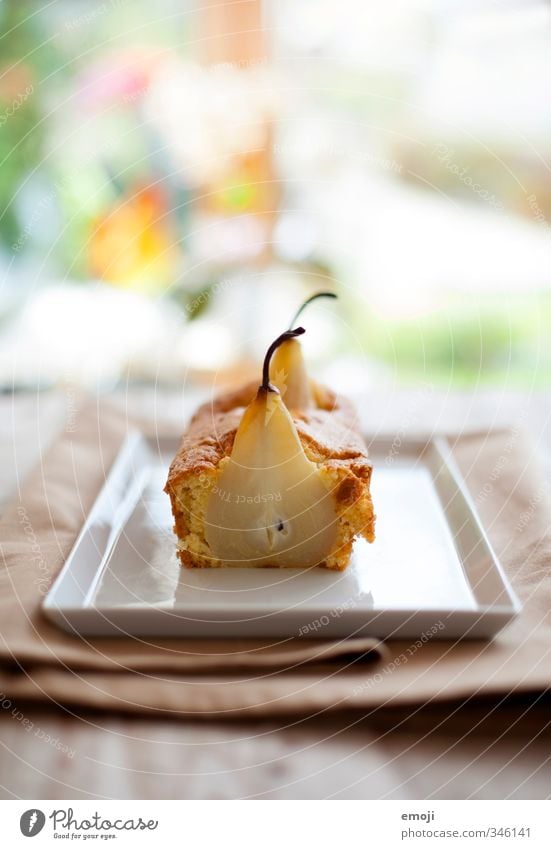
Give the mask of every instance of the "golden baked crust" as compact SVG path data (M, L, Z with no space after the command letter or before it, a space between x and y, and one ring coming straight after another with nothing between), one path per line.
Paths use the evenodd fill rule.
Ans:
M334 494L337 511L341 519L335 551L323 566L334 569L344 569L348 563L354 537L361 535L371 542L374 538L374 514L369 490L372 468L354 409L349 401L326 388L312 383L312 393L317 406L301 412L291 412L307 458L318 465L327 486ZM175 521L174 530L180 541L179 556L184 566L216 566L223 565L212 557L204 539L203 528L207 497L219 473L220 463L230 455L237 430L245 408L255 396L258 388L257 383L251 383L239 389L222 394L198 409L184 434L178 451L171 464L165 490L170 497Z
M245 407L249 404L257 392L258 384L253 382L237 390L225 393L204 404L196 411L183 435L179 449L171 464L165 490L167 493L185 477L217 468L220 460L231 453L236 432ZM293 418L302 442L308 444L318 457L336 461L353 460L362 461L371 469L365 444L360 434L356 415L353 407L349 401L328 389L316 387L317 401L322 391L325 407L317 407L303 413L293 413Z

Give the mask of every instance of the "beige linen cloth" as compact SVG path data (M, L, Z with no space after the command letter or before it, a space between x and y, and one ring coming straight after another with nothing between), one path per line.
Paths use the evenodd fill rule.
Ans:
M309 715L350 708L367 709L383 706L413 705L472 696L542 691L551 681L551 508L547 485L540 476L533 447L516 431L460 437L454 441L454 452L494 546L524 607L520 617L492 641L390 641L383 647L373 639L250 641L172 639L90 638L70 636L47 622L39 608L44 595L66 558L128 429L135 425L113 411L88 404L67 432L62 433L9 505L0 524L0 695L13 701L39 701L77 707L123 711L228 717L294 714Z

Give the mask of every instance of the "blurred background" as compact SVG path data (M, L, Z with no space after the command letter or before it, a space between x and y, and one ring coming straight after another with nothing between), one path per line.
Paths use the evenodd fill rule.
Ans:
M182 386L185 381L228 383L254 370L269 341L286 327L300 301L320 288L337 291L339 302L319 301L305 317L307 355L317 372L341 388L393 384L530 388L551 383L551 108L551 4L538 0L245 0L215 3L210 0L57 0L41 3L6 0L0 4L0 387L5 391L75 385L103 391L122 384Z

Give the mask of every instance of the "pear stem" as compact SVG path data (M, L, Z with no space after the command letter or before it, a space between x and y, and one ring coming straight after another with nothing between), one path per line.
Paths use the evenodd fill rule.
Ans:
M328 291L323 291L315 294L310 297L301 305L290 323L289 328L292 328L294 324L295 324L305 308L311 303L321 297L336 299L338 297L336 293Z
M263 367L261 390L266 391L279 392L269 381L269 371L271 359L274 353L280 345L289 340L297 337L305 333L305 330L302 326L282 333L270 346L265 357Z

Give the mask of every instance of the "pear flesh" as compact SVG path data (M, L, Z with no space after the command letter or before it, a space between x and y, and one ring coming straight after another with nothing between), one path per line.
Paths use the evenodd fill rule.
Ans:
M278 347L273 356L270 365L270 381L280 392L286 406L290 409L306 409L313 404L310 384L302 351L301 343L295 339L289 339Z
M213 555L224 564L234 566L310 567L323 563L335 545L338 521L333 497L322 481L316 465L306 457L293 420L278 391L261 387L256 397L246 409L236 434L233 449L210 495L205 518L205 537Z

